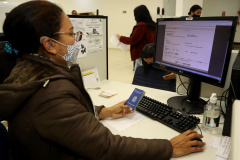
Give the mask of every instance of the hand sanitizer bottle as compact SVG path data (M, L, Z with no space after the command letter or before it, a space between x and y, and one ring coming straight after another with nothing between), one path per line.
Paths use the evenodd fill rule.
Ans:
M203 119L202 128L204 132L212 134L216 134L218 133L219 121L220 121L221 109L217 104L217 100L216 93L212 93L212 94L208 103L208 104L205 105L204 110L204 114Z

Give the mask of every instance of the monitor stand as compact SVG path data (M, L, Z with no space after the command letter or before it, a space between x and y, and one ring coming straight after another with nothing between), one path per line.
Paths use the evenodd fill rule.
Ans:
M204 107L207 103L207 102L200 98L201 87L201 83L199 80L195 79L189 79L188 95L186 96L177 96L169 98L167 102L169 106L170 106L178 110L184 111L189 114L202 114L204 111Z

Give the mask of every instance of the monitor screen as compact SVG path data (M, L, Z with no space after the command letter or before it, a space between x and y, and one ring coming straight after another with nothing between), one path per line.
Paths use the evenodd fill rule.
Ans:
M156 46L156 52L154 58L154 62L153 66L157 68L166 70L177 74L186 76L190 78L188 93L188 95L184 97L172 98L168 101L169 105L175 108L187 111L189 113L203 113L203 106L206 102L200 99L201 82L205 82L216 86L223 87L225 83L226 76L232 49L232 45L236 29L237 17L206 17L196 18L189 17L185 18L173 18L157 19Z

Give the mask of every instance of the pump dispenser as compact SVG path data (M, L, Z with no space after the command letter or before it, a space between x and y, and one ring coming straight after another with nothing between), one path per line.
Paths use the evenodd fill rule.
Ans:
M212 93L211 97L210 98L210 103L215 104L217 104L217 100L216 93Z
M208 104L205 105L204 109L204 113L202 127L203 131L209 133L214 134L218 133L219 121L220 121L221 109L217 104L217 98L216 93L212 93L212 94L208 103Z

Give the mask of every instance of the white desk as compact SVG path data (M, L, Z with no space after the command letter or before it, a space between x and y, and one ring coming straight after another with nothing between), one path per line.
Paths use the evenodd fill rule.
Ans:
M107 80L103 80L99 86L102 88L98 90L89 89L88 91L95 105L105 105L107 108L121 101L128 99L134 88L138 88L143 90L147 93L145 95L162 102L167 104L167 99L173 96L177 96L179 94L172 92L164 91L156 89L129 84L113 81ZM104 125L110 129L113 134L117 134L123 136L128 136L140 138L145 138L150 139L154 138L163 139L170 139L175 136L179 135L179 133L168 127L158 122L148 118L141 121L134 125L120 132L115 129L106 123L103 122ZM171 158L173 159L190 160L194 159L195 160L216 160L216 154L217 150L209 146L210 141L213 135L201 131L204 136L203 141L207 143L205 147L205 152L193 153L182 157L176 158ZM110 98L104 98L99 96L100 91L104 90L112 90L118 92L118 94ZM222 137L222 125L220 125L220 129L219 134L213 136L221 137ZM202 115L199 115L199 118L202 119ZM195 131L200 131L197 127ZM223 121L222 119L220 123Z

